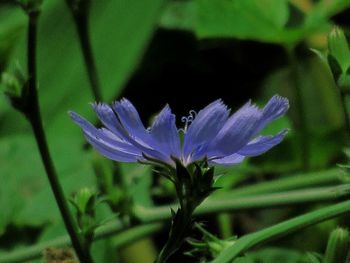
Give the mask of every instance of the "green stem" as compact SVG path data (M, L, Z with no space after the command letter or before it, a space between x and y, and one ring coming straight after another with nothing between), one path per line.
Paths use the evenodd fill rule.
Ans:
M64 222L66 228L68 232L77 255L81 262L93 262L88 252L84 250L76 228L72 218L61 186L59 182L49 150L43 126L38 97L37 87L36 85L37 81L36 76L37 76L36 69L36 55L37 23L39 15L39 12L29 12L28 44L28 73L29 77L28 88L28 101L29 103L26 115L32 127L46 173L57 204Z
M47 242L41 243L28 248L23 249L19 249L12 253L0 257L0 262L13 263L25 262L37 259L42 255L42 251L49 247L59 247L66 246L70 244L70 240L68 236L63 236ZM114 242L114 247L118 248L134 241L150 235L155 233L162 229L163 225L162 223L151 223L153 224L148 224L132 227L116 235L115 237L118 242ZM123 228L121 224L113 223L101 228L96 233L94 241L109 237L119 232Z
M170 257L179 249L184 241L189 235L191 231L193 223L192 215L195 207L190 201L190 196L182 195L178 193L178 197L180 202L180 206L177 211L175 215L173 216L172 221L171 227L168 239L155 261L155 263L163 263L167 262Z
M219 213L216 217L217 222L218 224L220 236L222 239L226 239L232 236L233 234L232 229L232 225L231 214L222 212L224 213Z
M348 135L349 137L350 133L350 118L349 120L350 115L347 106L346 99L347 94L344 92L342 90L339 86L338 88L340 93L341 103L343 111L344 117L345 128Z
M233 200L228 198L215 197L209 198L193 213L196 215L202 215L226 211L242 211L252 209L261 209L279 206L288 206L305 203L324 202L334 201L349 195L349 187L341 186L335 186L331 187L326 187L315 189L308 189L291 191L286 193L278 193L247 197L241 197ZM70 241L67 235L54 240L35 245L28 248L19 249L14 252L11 252L0 257L0 262L21 262L26 259L32 259L40 257L42 251L47 247L58 247L70 245ZM154 208L146 208L138 206L135 209L135 214L140 220L142 224L148 224L161 221L169 220L170 216L170 206L166 206ZM124 229L125 231L125 226L119 222L115 222L99 227L96 231L94 241L113 235Z
M270 181L260 183L247 186L240 187L228 192L217 193L218 195L226 197L237 198L235 197L254 195L264 193L280 192L293 189L298 189L313 186L325 185L330 184L338 184L342 182L341 177L341 170L337 168L331 169L322 171L303 173L299 175L294 175L281 178Z
M207 200L196 209L194 214L201 215L211 213L240 211L266 208L290 206L298 204L332 201L345 197L350 195L350 186L346 185L339 186L316 188L290 191L282 193L277 193L253 196L246 197L228 198L209 197ZM134 214L142 221L146 223L168 219L170 206L164 206L153 208L147 208L139 206L135 206ZM177 205L173 205L174 208Z
M102 101L102 97L99 79L98 78L97 70L95 60L93 54L91 42L89 34L89 24L88 17L89 5L85 6L80 6L76 11L71 6L71 9L76 26L79 38L81 48L84 59L87 72L90 83L90 85L95 101L100 102Z
M269 241L282 237L318 223L322 222L327 220L350 212L350 201L345 201L340 203L323 208L316 211L305 214L283 222L254 233L246 235L236 241L232 246L225 249L221 252L217 258L212 261L212 263L226 263L231 262L238 257L250 249L256 246Z
M306 114L305 107L302 94L302 86L299 73L298 64L295 53L294 47L286 47L290 67L291 73L291 80L295 83L293 83L295 99L296 99L296 103L295 107L297 111L299 128L300 130L300 143L302 167L305 172L309 169L310 153L309 132L306 118Z
M177 212L173 220L168 240L155 261L155 263L163 263L167 262L170 257L179 249L184 241L189 235L191 231L193 222L192 219L192 213L188 214L188 215L180 208Z

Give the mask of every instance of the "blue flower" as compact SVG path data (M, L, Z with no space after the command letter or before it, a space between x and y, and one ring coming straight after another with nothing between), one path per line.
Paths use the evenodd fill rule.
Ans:
M94 110L104 126L100 128L96 128L89 122L74 112L70 112L71 117L81 128L87 140L96 150L109 159L122 162L136 162L157 163L175 166L174 158L179 159L184 166L205 159L211 164L220 165L233 165L239 163L246 157L259 155L267 151L282 141L287 132L286 128L274 136L257 136L265 126L285 113L289 106L288 99L274 95L262 110L255 105L248 102L232 115L226 105L220 100L214 101L196 114L191 111L189 117L183 119L186 123L184 129L178 129L176 125L176 119L169 106L165 106L157 116L151 126L146 129L141 120L137 111L130 101L124 99L114 102L111 106L102 103L93 105Z

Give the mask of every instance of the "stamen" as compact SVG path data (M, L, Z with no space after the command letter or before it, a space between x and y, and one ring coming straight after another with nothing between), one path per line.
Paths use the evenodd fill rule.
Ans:
M189 113L189 115L187 117L185 116L182 117L181 120L184 124L185 122L184 128L177 129L179 130L177 131L181 131L185 134L187 131L188 126L193 122L197 114L194 110L190 110Z

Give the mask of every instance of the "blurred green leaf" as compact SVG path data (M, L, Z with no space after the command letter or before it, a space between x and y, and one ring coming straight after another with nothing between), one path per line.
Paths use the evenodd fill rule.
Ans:
M126 181L127 185L131 188L129 189L129 193L135 203L144 206L149 207L153 205L153 202L151 198L152 173L152 168L149 166L137 164L128 164L124 163L121 165L122 171L122 175Z
M215 1L207 0L194 0L190 1L170 2L160 22L163 27L168 28L173 28L194 31L199 38L233 38L254 40L285 45L294 45L305 38L310 36L315 33L326 32L330 25L328 18L349 7L350 3L346 0L335 0L331 1L323 0L313 4L308 10L301 10L297 4L293 1L283 0L267 0L263 1L257 0L219 0Z
M289 16L288 4L288 0L270 0L266 1L252 0L241 1L237 0L228 1L224 0L213 1L209 0L197 0L198 10L198 18L196 28L196 33L200 38L221 37L233 37L243 39L253 39L271 42L280 42L287 37L287 33L284 29Z
M48 133L48 139L50 147L60 180L67 196L84 186L92 186L95 180L90 164L90 156L83 149L83 136L80 130L70 119L67 114L67 110L73 110L88 116L92 120L93 113L88 104L92 99L78 40L73 21L64 1L44 0L42 15L40 19L38 39L38 66L39 94L43 115L45 128ZM17 224L41 225L48 222L53 222L60 219L34 140L26 120L19 114L7 106L6 110L0 110L0 120L2 124L0 130L0 164L2 177L0 186L1 206L7 208L6 212L0 214L0 233L9 222L13 221ZM91 30L92 42L102 83L104 97L111 99L120 93L125 83L137 65L155 27L163 0L131 1L126 4L120 1L94 1L91 12ZM22 10L18 9L9 9L5 17L9 26L13 24L24 27L26 20ZM22 31L21 41L17 44L17 50L12 57L12 63L19 62L20 65L26 65L25 52L25 32Z
M0 159L1 173L7 177L1 177L0 192L1 197L0 202L1 206L8 210L0 215L0 229L3 229L8 223L13 222L18 225L33 225L38 226L50 222L61 221L57 207L47 179L43 169L34 139L29 135L19 135L0 140ZM94 176L90 169L89 160L89 154L81 152L78 145L67 136L66 138L58 138L53 145L55 150L53 154L58 168L58 172L60 180L67 197L74 191L85 186L92 186L94 182ZM67 155L67 144L73 145L70 150L70 155Z

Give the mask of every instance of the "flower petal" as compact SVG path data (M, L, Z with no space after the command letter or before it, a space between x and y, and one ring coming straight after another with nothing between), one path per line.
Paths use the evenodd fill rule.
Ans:
M206 146L211 142L220 130L224 125L229 115L229 111L226 106L221 100L216 100L207 106L198 113L194 120L189 127L185 135L184 142L184 159L188 159L188 158L192 153L196 159L200 159L205 151Z
M289 102L287 98L282 97L278 95L274 95L269 101L263 109L262 112L262 117L258 126L256 129L257 129L256 133L260 132L265 126L274 120L280 117L284 114L285 114L289 107Z
M104 141L97 137L94 137L84 131L83 131L87 141L99 152L106 157L115 161L126 162L136 162L144 159L142 156L127 154L123 152L119 151L107 144Z
M126 132L124 128L122 126L116 115L110 106L104 103L93 103L92 106L98 117L101 120L102 124L115 134L122 140L125 140Z
M288 131L287 128L276 135L274 136L261 136L255 139L248 143L248 144L238 151L238 154L245 156L256 156L264 153L269 150L273 147L281 142Z
M150 133L154 142L154 143L159 151L170 157L173 156L180 159L181 151L180 140L178 132L176 125L176 120L175 115L171 113L171 110L167 104L157 116L150 129Z
M121 100L116 102L112 105L113 109L117 114L122 125L131 137L146 147L153 148L151 145L151 140L150 135L145 128L142 122L136 109L131 102L126 99Z
M221 157L225 156L230 155L236 152L248 143L249 139L256 133L256 129L260 122L262 116L262 112L254 105L252 105L249 101L228 119L223 127L215 138L210 145L207 154L208 158L215 157Z
M123 99L119 101L116 101L112 106L113 109L117 114L119 118L120 122L125 129L128 135L128 140L138 148L146 155L151 158L173 165L174 164L170 157L161 152L157 148L157 142L155 142L151 135L145 128L135 107L127 99Z
M246 157L236 153L231 155L218 159L209 160L209 163L218 165L222 165L227 166L236 164L241 163L244 159Z
M113 140L113 137L104 130L100 130L96 128L89 122L74 112L69 113L72 118L82 129L86 138L91 145L102 154L108 158L118 161L129 162L135 162L140 159L143 159L140 151L132 145L125 143L123 143L117 140Z

